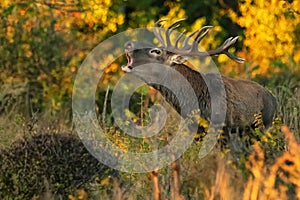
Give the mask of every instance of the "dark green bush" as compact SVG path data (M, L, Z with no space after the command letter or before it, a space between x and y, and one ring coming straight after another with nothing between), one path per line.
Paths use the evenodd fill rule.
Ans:
M67 195L74 193L79 188L87 188L88 183L96 179L100 180L115 172L101 163L89 153L76 135L68 133L62 134L36 134L29 138L22 139L12 143L10 147L0 149L0 156L1 163L0 170L0 199L30 199L35 196L43 196L44 193L49 192L56 198L67 198Z

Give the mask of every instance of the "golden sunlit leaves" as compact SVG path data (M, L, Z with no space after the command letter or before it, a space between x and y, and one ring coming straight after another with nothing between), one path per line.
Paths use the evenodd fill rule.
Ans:
M14 28L12 26L8 26L7 28L6 35L8 39L9 42L12 43L14 42L14 38L13 40L14 34Z
M21 1L15 0L11 1L3 0L0 4L1 19L3 19L0 34L3 39L2 50L3 61L2 66L6 66L6 72L10 77L10 73L15 73L11 76L21 77L22 79L38 81L42 88L41 97L42 106L47 105L47 108L54 110L59 110L69 99L73 86L74 76L83 60L94 45L113 32L117 31L118 27L124 23L124 13L117 11L118 7L110 0L84 0L79 2L75 2L71 0L31 1ZM119 66L115 64L108 69L106 79L102 82L115 81L118 76L111 77L117 73Z
M124 15L121 13L117 13L113 11L110 9L113 4L111 0L100 0L102 1L94 0L84 0L83 3L84 7L82 8L86 10L86 11L81 13L81 20L88 24L89 27L93 29L94 28L98 25L99 25L103 26L103 30L102 30L104 34L110 31L112 32L116 32L117 31L117 27L118 25L122 25L124 22Z
M170 10L167 15L166 15L162 18L166 18L169 19L173 21L183 18L187 17L186 16L186 13L184 9L182 9L180 4L178 3L173 2L169 1L165 1L165 6L167 6L171 9Z
M272 66L272 61L279 61L285 64L289 64L291 55L295 55L297 54L296 49L296 35L295 31L299 26L300 20L299 16L288 9L289 6L294 8L297 4L295 0L291 6L287 1L275 0L270 1L256 0L247 0L240 3L240 9L242 16L238 16L234 13L231 13L232 19L237 22L240 26L245 27L245 38L244 45L248 52L246 60L252 62L252 67L259 65L259 70L254 71L252 75L259 73L261 74L265 74L269 72ZM293 58L296 63L300 62L299 58L296 56Z
M184 9L182 7L181 9L181 4L177 2L165 1L163 5L170 8L169 12L165 15L160 17L160 19L167 19L164 23L166 27L172 23L173 22L180 19L185 18L186 18L186 13ZM149 27L153 27L154 23L158 20L156 19L152 19L148 24Z
M2 0L2 2L0 4L0 10L4 9L8 7L12 4L12 1L10 0Z

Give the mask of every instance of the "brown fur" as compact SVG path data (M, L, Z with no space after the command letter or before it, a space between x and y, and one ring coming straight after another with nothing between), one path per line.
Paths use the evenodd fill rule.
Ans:
M142 77L141 70L135 72L134 67L141 65L141 64L156 63L167 65L173 68L185 77L192 87L198 99L199 105L201 112L201 116L210 121L211 104L211 100L208 84L210 88L217 88L223 83L225 88L226 96L226 102L221 102L227 107L225 123L225 127L234 128L249 126L253 125L256 114L262 113L262 117L263 123L266 128L271 125L276 111L277 101L270 91L257 83L249 80L231 78L212 73L208 74L203 74L192 69L183 63L185 61L182 56L167 51L162 48L150 47L145 45L140 49L134 49L135 46L142 46L138 43L130 42L124 45L127 53L133 61L130 65L124 66L122 70L132 72L134 75ZM160 91L165 98L177 111L180 115L180 106L174 95L168 88L157 85L151 85L155 88ZM157 55L151 51L159 49L161 52ZM171 82L173 77L164 77ZM186 95L186 103L188 103L189 96ZM128 44L130 44L130 48L127 48Z

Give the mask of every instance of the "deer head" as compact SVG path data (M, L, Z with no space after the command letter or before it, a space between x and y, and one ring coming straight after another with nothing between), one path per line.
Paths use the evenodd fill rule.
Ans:
M131 72L133 68L142 64L151 63L156 63L163 64L171 66L175 64L182 64L190 58L190 57L195 56L203 57L220 55L221 54L225 54L230 58L240 63L244 62L244 59L237 57L227 51L237 40L238 36L229 38L218 48L214 50L204 51L200 51L198 46L200 42L205 36L212 27L213 26L205 26L197 30L186 36L181 45L181 41L184 36L184 32L179 35L176 39L175 44L172 44L170 36L174 30L180 26L179 23L186 19L181 19L176 21L169 26L165 29L160 23L166 20L163 19L156 22L153 28L153 32L156 37L159 41L161 45L160 47L155 47L155 46L143 43L130 41L126 42L124 46L126 55L128 61L127 65L122 67L122 70L126 72ZM190 45L190 40L192 42Z

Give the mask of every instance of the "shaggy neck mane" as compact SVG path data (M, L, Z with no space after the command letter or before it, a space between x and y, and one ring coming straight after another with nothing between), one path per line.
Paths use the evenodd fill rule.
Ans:
M208 88L203 77L205 75L198 72L183 64L173 64L171 67L177 71L189 82L191 86L194 90L195 94L199 101L198 105L201 113L204 114L209 114L210 112L210 98ZM151 86L158 90L166 100L169 103L174 107L177 112L183 116L186 116L190 113L181 113L180 104L174 93L168 88L161 85L153 84ZM189 95L188 95L186 91L180 91L180 96L185 98L183 103L186 105L190 105L191 104ZM165 77L175 82L174 77ZM210 115L206 115L204 116L208 116Z

